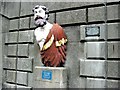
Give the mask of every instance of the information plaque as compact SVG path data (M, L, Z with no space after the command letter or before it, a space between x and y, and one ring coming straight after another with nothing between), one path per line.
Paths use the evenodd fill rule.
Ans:
M50 70L42 70L42 79L45 80L52 80L52 71Z
M90 27L86 27L85 30L86 37L98 36L99 38L100 34L100 27L98 26L92 26Z

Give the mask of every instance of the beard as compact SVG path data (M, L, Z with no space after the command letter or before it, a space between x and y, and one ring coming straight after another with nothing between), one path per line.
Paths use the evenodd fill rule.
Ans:
M38 27L42 27L46 24L46 20L44 19L39 19L35 20L35 25Z

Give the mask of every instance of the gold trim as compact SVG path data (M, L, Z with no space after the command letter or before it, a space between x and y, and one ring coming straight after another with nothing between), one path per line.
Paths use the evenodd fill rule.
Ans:
M52 44L54 40L54 35L52 35L49 41L44 45L42 50L45 50L49 48Z
M61 40L57 41L56 40L56 45L57 47L60 46L64 45L67 41L67 39L62 38Z

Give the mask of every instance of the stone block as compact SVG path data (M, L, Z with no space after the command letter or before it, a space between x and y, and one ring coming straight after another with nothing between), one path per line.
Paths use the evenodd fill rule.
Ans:
M15 84L3 83L3 90L6 89L4 90L8 89L17 90L15 88Z
M27 18L20 18L20 25L19 29L28 29L29 27L29 25L30 17L25 17Z
M105 21L105 7L104 6L100 7L88 8L88 22L99 21Z
M17 43L18 36L18 32L9 32L8 34L7 32L7 38L6 36L8 43Z
M39 51L39 48L37 49L37 51L35 50L35 47L37 47L37 46L35 46L34 44L29 44L29 58L35 58L35 53L39 54L40 55L40 53L39 52L37 53L37 51ZM37 43L36 43L37 44ZM38 46L39 47L39 46ZM40 59L40 58L39 59ZM40 61L39 62L40 62Z
M86 86L87 78L85 77L80 77L80 83L79 84L80 88L83 88L81 89L85 90Z
M16 75L16 71L14 71L10 70L12 71L8 70L7 73L7 82L10 82L15 83Z
M68 27L63 27L64 30L67 36L68 41L70 42L75 41L73 42L77 41L80 41L80 37L79 32L80 34L79 26L72 26Z
M26 2L23 0L21 0L21 7L20 12L20 16L23 16L28 15L33 13L32 10L35 5L38 5L42 3L40 2L32 2L34 1L30 2ZM27 7L26 8L26 6L27 6Z
M53 88L51 89L55 88L53 89L58 88L64 88L66 90L67 86L67 83L60 83L62 84L58 83L46 82L38 81L34 81L36 82L35 87L36 88Z
M93 24L91 25L81 25L80 28L80 40L84 40L82 41L87 40L87 41L90 40L101 40L105 39L105 25L103 24Z
M33 65L33 59L29 58L18 58L17 67L18 70L31 71L32 73Z
M87 82L86 86L87 84L86 88L102 88L102 90L105 90L105 79L93 78L87 78Z
M46 2L42 1L36 2L26 2L23 0L21 0L21 9L20 14L21 16L28 15L33 13L32 10L32 8L36 5L43 5L47 7L47 9L48 7L50 11L59 10L69 8L73 7L71 8L78 7L89 5L97 4L101 4L103 2L54 2L56 1L48 2L44 1Z
M11 31L12 30L18 30L19 19L14 19L10 20L10 26L9 30Z
M64 85L67 84L67 69L64 67L40 67L36 66L35 69L35 77L34 75L35 81L36 83L35 84L35 88L39 88L37 87L41 88L39 87L49 88L47 87L52 88L58 88L56 87L63 88L64 88L68 85ZM37 84L40 83L40 86L36 85Z
M78 85L80 82L80 78L79 75L80 77L80 73L79 66L80 68L79 62L79 58L81 58L81 56L79 52L80 52L81 48L84 48L80 46L79 47L79 42L69 42L67 46L67 54L66 58L67 58L65 65L65 67L70 68L68 69L69 83L69 87L72 88L80 88L80 85ZM82 54L82 51L81 52Z
M86 60L82 59L84 60L80 60L80 75L84 76L88 76L101 77L105 77L105 61L103 60Z
M35 83L34 78L34 73L28 73L28 86L30 87L34 87L34 81Z
M1 28L2 30L0 32L5 33L9 31L9 26L10 28L9 23L10 25L10 20L8 18L1 16L0 15L1 25L2 25Z
M85 49L86 51L86 58L105 58L105 42L87 42L86 45Z
M110 20L120 19L119 10L120 9L119 5L111 5L107 6L107 19Z
M31 90L32 88L32 87L19 85L16 85L16 90L22 90L20 89L25 90Z
M33 30L29 31L31 30L27 31L20 31L19 34L19 42L29 42L33 43L34 39L34 31Z
M107 88L114 88L118 89L120 85L120 80L107 80Z
M4 15L10 17L8 18L19 17L19 13L20 5L20 0L17 1L19 2L4 2L3 9L3 13Z
M6 57L4 61L5 61L4 64L4 66L2 67L9 69L16 69L16 58L10 58Z
M41 67L37 66L35 67L36 75L35 80L41 81L45 82L43 81L52 82L57 82L55 83L66 82L67 80L67 69L63 67ZM43 71L51 71L52 75L51 80L43 79L42 76ZM39 73L38 74L38 72L39 72Z
M72 1L69 1L65 2L67 1L58 2L60 1L56 2L43 2L43 5L47 6L50 10L58 10L65 9L79 7L92 5L97 4L103 3L101 2L87 2L79 1L79 0L75 2L71 0Z
M66 24L77 23L81 23L86 22L86 9L78 9L80 10L75 10L60 12L56 13L56 22L60 24Z
M120 39L120 23L108 23L108 39Z
M113 41L115 42L108 42L108 58L120 58L120 50L119 52L120 48L120 42L118 41L119 42L115 41L117 42Z
M10 56L16 56L17 46L16 44L12 45L13 44L9 45L8 44L7 53L8 51L7 55Z
M34 23L35 21L34 20L34 16L31 16L30 19L30 28L35 28L36 27Z
M48 20L50 23L54 23L55 21L55 13L51 13L48 15L50 15Z
M120 61L108 61L108 77L115 78L120 78Z
M17 80L16 80L18 84L28 85L27 84L28 79L27 72L23 72L17 71Z
M29 55L29 44L18 44L18 56L23 56L28 57Z
M2 79L1 79L3 84L5 84L3 83L7 81L7 70L5 70L3 69L1 73L2 73L1 77L2 75Z
M3 39L5 44L7 44L9 42L8 39L9 38L8 33L4 33L3 35L4 35Z

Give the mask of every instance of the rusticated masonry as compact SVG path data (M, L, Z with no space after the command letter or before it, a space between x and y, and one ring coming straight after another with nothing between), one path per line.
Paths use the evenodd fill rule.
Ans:
M1 11L3 19L2 18L3 23L2 32L4 38L5 38L4 42L3 57L4 55L3 64L3 87L6 88L30 88L34 87L34 67L43 65L40 61L39 49L34 38L34 31L35 27L33 18L32 9L37 4L44 5L49 8L50 12L50 17L49 21L52 23L56 22L60 24L64 29L67 35L68 39L67 56L67 60L65 65L68 69L68 87L71 88L120 88L120 31L120 2L106 2L108 3L99 2L93 3L95 2L2 2L2 11ZM92 26L92 31L94 32L90 31Z

